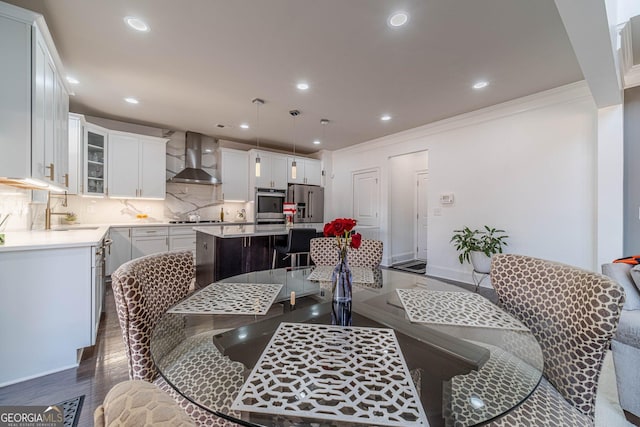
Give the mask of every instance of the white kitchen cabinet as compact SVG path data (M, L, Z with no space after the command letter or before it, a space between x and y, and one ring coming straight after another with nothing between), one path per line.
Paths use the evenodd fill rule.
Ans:
M321 161L313 159L298 157L287 157L287 175L289 183L316 185L321 185ZM291 170L294 159L296 163L296 178L292 178Z
M3 153L0 157L0 178L4 178L7 184L28 178L38 180L42 185L55 184L59 187L64 186L67 172L64 157L66 138L64 134L66 130L66 120L68 97L64 82L61 78L62 67L45 23L40 15L15 6L0 2L0 58L2 58L2 78L0 82L0 131Z
M68 174L68 137L67 133L68 115L68 95L41 31L34 25L33 30L33 57L32 61L33 73L32 118L32 177L63 188L67 188Z
M111 245L107 248L106 259L106 270L105 274L109 276L121 265L131 260L132 258L131 233L131 227L110 227L109 236L112 241Z
M169 246L168 227L139 227L135 228L132 228L131 249L131 255L133 259L159 252L165 252L169 250Z
M94 305L92 286L92 262L95 246L79 247L18 251L5 251L0 253L0 269L2 276L0 283L0 342L5 343L0 354L0 387L31 378L74 367L78 365L78 349L93 345L92 336L92 313Z
M86 195L95 196L106 196L106 187L107 169L106 165L107 155L107 145L108 141L107 130L94 124L87 123L83 128L83 183L81 187L81 192Z
M221 195L221 199L225 201L245 201L249 200L248 196L249 192L249 152L225 148L220 149L221 179L222 183L220 187Z
M260 188L287 189L287 157L280 154L255 150L250 150L249 171L249 196L252 200L255 188ZM260 158L261 172L260 177L255 177L255 161L259 153Z
M84 160L83 153L84 153L83 136L84 116L77 114L69 113L68 130L68 162L69 166L68 191L69 194L77 194L82 193L83 171L82 165Z
M54 94L55 100L54 129L55 135L54 134L55 176L57 186L61 187L68 190L69 188L70 171L69 152L68 122L69 112L69 97L62 81L62 76L56 75L56 81Z
M196 243L196 233L192 227L185 227L175 226L169 228L169 251L182 250L191 250L195 257Z
M167 227L147 226L143 227L110 227L109 236L112 240L112 244L108 247L106 255L106 275L110 276L119 266L133 259L141 256L159 252L178 250L193 250L195 255L196 242L196 232L189 226L171 226Z
M108 196L119 198L148 198L165 199L166 139L157 138L122 132L109 131L108 174Z

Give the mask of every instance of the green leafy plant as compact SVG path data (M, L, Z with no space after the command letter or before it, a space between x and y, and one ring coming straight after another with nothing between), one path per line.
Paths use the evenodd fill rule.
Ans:
M69 212L65 215L64 220L68 222L72 222L77 220L77 215L73 212Z
M450 242L454 244L456 249L459 253L459 260L461 264L465 262L470 262L470 253L476 251L481 252L489 257L493 254L503 252L503 246L507 246L505 231L490 227L485 225L483 230L472 230L466 226L460 230L455 230Z

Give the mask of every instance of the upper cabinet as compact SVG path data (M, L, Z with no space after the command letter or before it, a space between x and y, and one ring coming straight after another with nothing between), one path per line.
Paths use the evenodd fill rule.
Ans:
M5 3L0 3L0 55L3 63L0 84L0 110L4 112L0 116L0 135L3 152L0 161L0 178L22 180L29 178L35 179L44 186L53 184L58 188L67 189L69 180L68 169L68 93L64 83L62 66L44 21L40 15Z
M81 132L83 144L82 154L83 162L83 182L81 192L86 195L95 196L106 196L107 168L106 166L108 133L107 129L88 123L83 126L83 131Z
M249 152L225 148L219 148L220 155L221 175L221 199L227 201L249 201Z
M316 185L321 185L321 161L313 159L298 157L287 157L287 171L288 183ZM296 176L292 177L292 166L295 159L296 165Z
M166 194L165 182L166 164L166 139L114 131L109 131L108 154L107 193L108 197L129 198L143 198L164 199Z
M249 171L249 196L251 199L254 188L260 188L287 189L287 156L270 152L254 150L250 150ZM256 160L259 155L260 161L260 176L256 176Z

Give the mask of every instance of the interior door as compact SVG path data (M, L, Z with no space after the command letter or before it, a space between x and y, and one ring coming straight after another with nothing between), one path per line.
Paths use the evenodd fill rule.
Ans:
M416 182L416 259L427 261L427 234L428 230L427 226L428 202L428 172L418 172Z
M379 223L379 174L378 170L368 170L370 171L357 172L353 174L353 215L358 224L362 226L371 226L378 227Z

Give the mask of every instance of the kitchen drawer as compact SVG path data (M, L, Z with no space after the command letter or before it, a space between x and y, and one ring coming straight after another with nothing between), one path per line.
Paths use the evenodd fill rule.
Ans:
M137 227L132 229L132 237L140 237L163 236L168 236L168 227Z
M178 236L191 235L195 236L195 230L193 230L193 225L189 226L173 226L169 227L169 235L172 236Z

